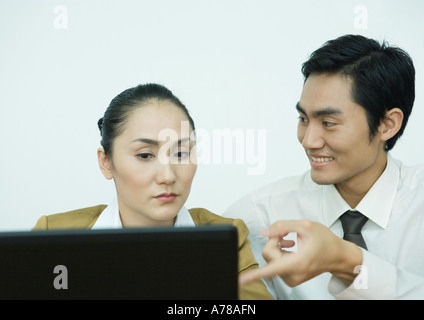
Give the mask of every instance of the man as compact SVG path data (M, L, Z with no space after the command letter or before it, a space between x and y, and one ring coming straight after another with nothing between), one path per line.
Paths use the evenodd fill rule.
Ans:
M242 218L250 228L250 239L255 256L262 268L240 278L240 285L264 277L270 291L277 299L369 299L424 298L424 166L407 167L391 157L389 152L405 129L415 98L415 70L411 58L402 50L361 36L347 35L328 42L312 54L302 67L305 80L300 100L295 107L299 113L298 137L310 162L311 169L303 175L279 180L244 197L230 207L224 215ZM290 248L295 244L291 232L298 234L294 253Z

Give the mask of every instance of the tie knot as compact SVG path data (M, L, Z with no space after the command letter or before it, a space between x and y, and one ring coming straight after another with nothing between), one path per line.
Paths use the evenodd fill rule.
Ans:
M340 218L342 224L343 230L345 234L360 234L362 228L366 222L367 222L368 218L359 212L349 210L349 211L345 212Z

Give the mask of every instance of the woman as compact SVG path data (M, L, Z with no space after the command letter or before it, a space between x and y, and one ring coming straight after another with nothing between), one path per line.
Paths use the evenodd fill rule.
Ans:
M188 226L222 224L232 224L238 228L239 240L239 273L259 267L251 251L247 237L248 230L243 221L225 218L199 208L187 210L184 205L188 197L196 170L195 129L194 123L185 106L165 87L155 84L146 84L125 90L112 100L104 115L98 123L102 138L101 145L97 152L100 169L106 179L114 180L117 196L109 205L101 205L53 215L41 217L33 230L54 229L85 228L89 229L161 226ZM261 280L241 288L239 294L240 299L273 299Z

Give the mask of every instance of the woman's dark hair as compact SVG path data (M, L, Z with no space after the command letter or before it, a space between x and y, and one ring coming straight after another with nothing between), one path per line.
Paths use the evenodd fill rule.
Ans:
M387 111L396 107L402 110L404 116L402 125L398 133L386 142L385 149L387 151L392 149L398 139L403 133L412 109L415 97L415 71L412 59L406 52L399 48L389 46L385 41L380 45L377 41L358 35L347 35L328 41L320 48L311 54L308 61L303 64L301 69L305 80L312 74L321 74L325 73L345 75L352 80L352 88L351 95L354 102L362 106L366 111L368 124L370 131L370 138L374 137L381 122L385 117Z
M185 106L181 102L170 90L163 86L158 84L142 84L124 91L115 97L110 103L102 118L98 119L98 128L100 129L101 137L101 144L107 156L112 156L112 145L114 140L122 131L125 123L130 112L143 105L155 101L167 101L172 103L183 111L186 115L192 130L195 130L194 122Z

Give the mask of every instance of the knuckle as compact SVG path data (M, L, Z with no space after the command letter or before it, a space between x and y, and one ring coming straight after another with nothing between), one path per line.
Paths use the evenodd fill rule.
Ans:
M303 219L302 221L301 219L301 224L304 229L309 231L313 229L314 223L315 222L311 222L313 221L307 219Z

